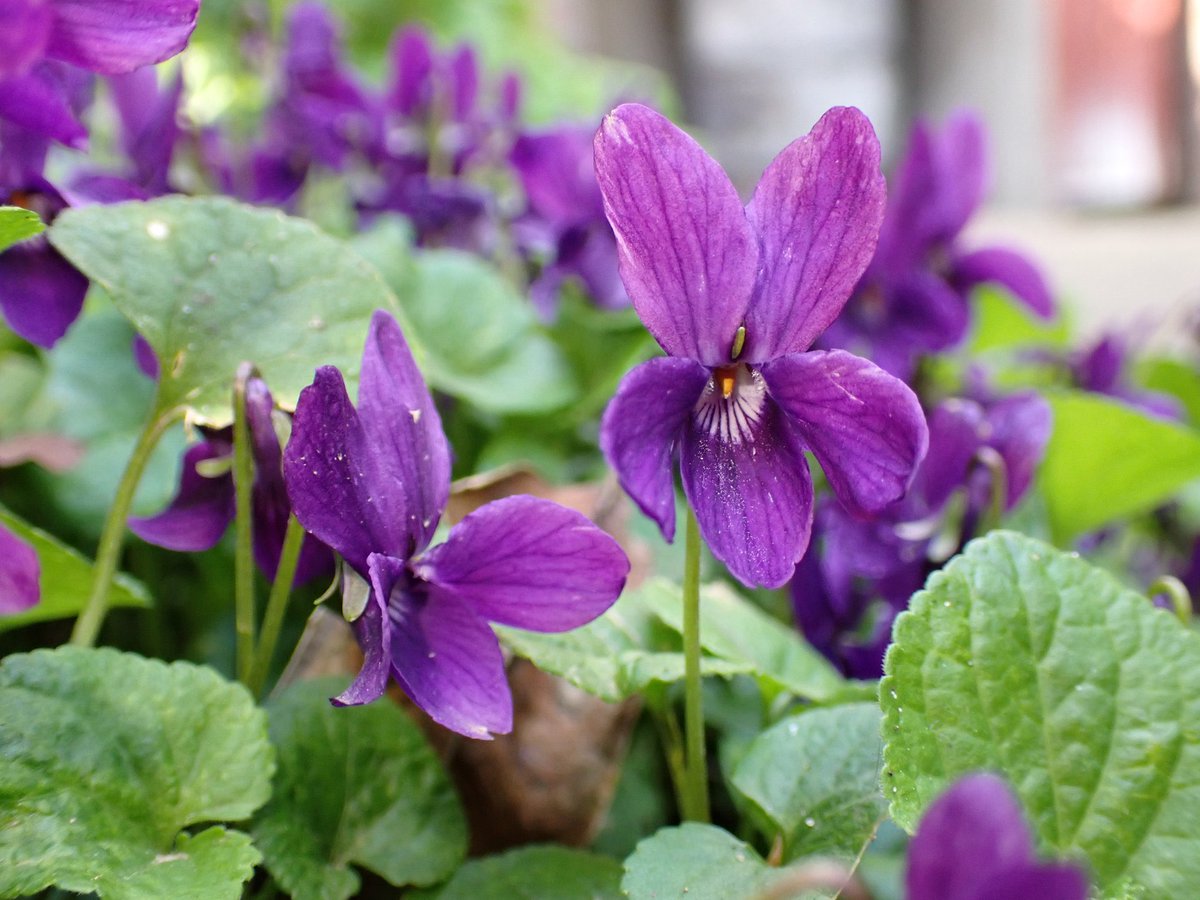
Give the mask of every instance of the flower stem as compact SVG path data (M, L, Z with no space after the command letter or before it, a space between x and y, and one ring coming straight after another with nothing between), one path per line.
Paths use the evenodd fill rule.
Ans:
M248 687L256 697L260 694L267 677L290 595L305 532L295 516L289 516L279 562L268 598L260 635L252 667Z
M148 462L163 433L183 414L181 406L162 411L156 411L141 433L119 482L114 500L104 521L95 561L90 595L73 628L70 643L77 646L90 647L94 645L108 609L108 595L115 576L126 529L126 520L129 514L136 490Z
M246 408L246 384L252 372L252 368L244 364L238 370L234 388L234 462L233 471L235 491L235 556L234 560L235 642L237 680L249 688L255 650L255 612L252 519L252 489L254 470Z
M705 822L710 820L703 710L702 704L699 585L700 538L694 512L688 507L687 513L683 599L683 637L685 661L685 712L686 782L684 816L686 820Z

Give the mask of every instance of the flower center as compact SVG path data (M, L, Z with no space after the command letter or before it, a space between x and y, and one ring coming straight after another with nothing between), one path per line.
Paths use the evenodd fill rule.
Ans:
M766 396L765 382L757 371L744 364L714 368L708 383L693 411L697 425L711 436L730 443L752 442L755 438L755 427L762 417Z

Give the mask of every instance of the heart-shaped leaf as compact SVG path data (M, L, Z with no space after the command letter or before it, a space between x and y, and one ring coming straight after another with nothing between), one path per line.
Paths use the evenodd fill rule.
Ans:
M66 647L10 656L0 666L0 895L17 896L55 885L66 890L120 898L182 897L181 886L192 896L236 898L258 859L247 835L213 826L193 835L182 831L190 825L247 819L269 796L273 754L267 738L266 717L243 688L225 681L213 670L180 661L171 665L112 650Z
M884 711L884 792L896 821L911 832L924 808L958 776L981 768L1001 772L1017 791L1042 847L1060 856L1086 856L1098 886L1110 891L1125 883L1141 886L1147 897L1190 897L1200 878L1200 636L1082 559L1016 533L992 531L933 577L897 620L879 693Z
M397 310L396 300L378 274L343 242L324 233L309 222L222 198L190 198L173 196L150 201L66 209L48 232L53 245L89 278L102 286L153 348L160 363L159 409L187 406L194 419L216 425L231 423L230 394L234 372L244 360L256 364L281 406L293 405L301 389L311 382L315 366L335 365L352 381L356 380L370 316L375 309Z
M279 757L272 798L255 819L252 832L277 883L297 899L341 900L354 894L361 884L353 864L372 870L397 886L431 884L450 876L466 853L466 824L453 786L417 726L391 703L378 703L360 707L334 708L328 700L346 687L344 680L326 679L295 684L269 706L270 732Z
M17 243L41 233L45 227L36 213L30 210L19 207L7 206L0 206L0 252Z

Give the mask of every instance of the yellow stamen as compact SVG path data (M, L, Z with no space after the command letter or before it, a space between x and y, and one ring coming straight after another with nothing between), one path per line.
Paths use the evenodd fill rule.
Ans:
M723 399L727 399L732 395L736 382L736 367L722 367L715 369L713 375L715 384L720 387Z

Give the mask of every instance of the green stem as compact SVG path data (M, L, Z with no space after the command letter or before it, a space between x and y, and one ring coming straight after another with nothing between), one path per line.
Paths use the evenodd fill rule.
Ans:
M685 661L685 707L686 783L684 819L705 822L710 820L704 726L702 702L699 585L700 538L694 512L689 507L687 511L685 562L683 593L683 637Z
M108 609L108 595L115 576L124 538L127 520L137 487L155 447L166 429L182 415L182 409L177 407L163 412L157 411L140 435L118 484L117 491L103 526L95 560L91 592L85 605L76 621L70 640L72 645L89 647L94 645Z
M1152 598L1157 594L1166 594L1171 602L1174 613L1184 625L1190 625L1192 617L1192 599L1186 586L1176 577L1169 575L1162 575L1151 584L1147 591L1147 595Z
M235 540L234 579L236 668L238 680L249 688L255 648L255 612L252 519L252 489L254 469L246 410L246 384L253 370L244 364L239 368L234 387L234 458L233 473L235 489Z
M267 677L286 610L300 554L305 531L293 515L289 517L279 562L268 598L257 649L252 667L249 688L256 697L260 694Z

